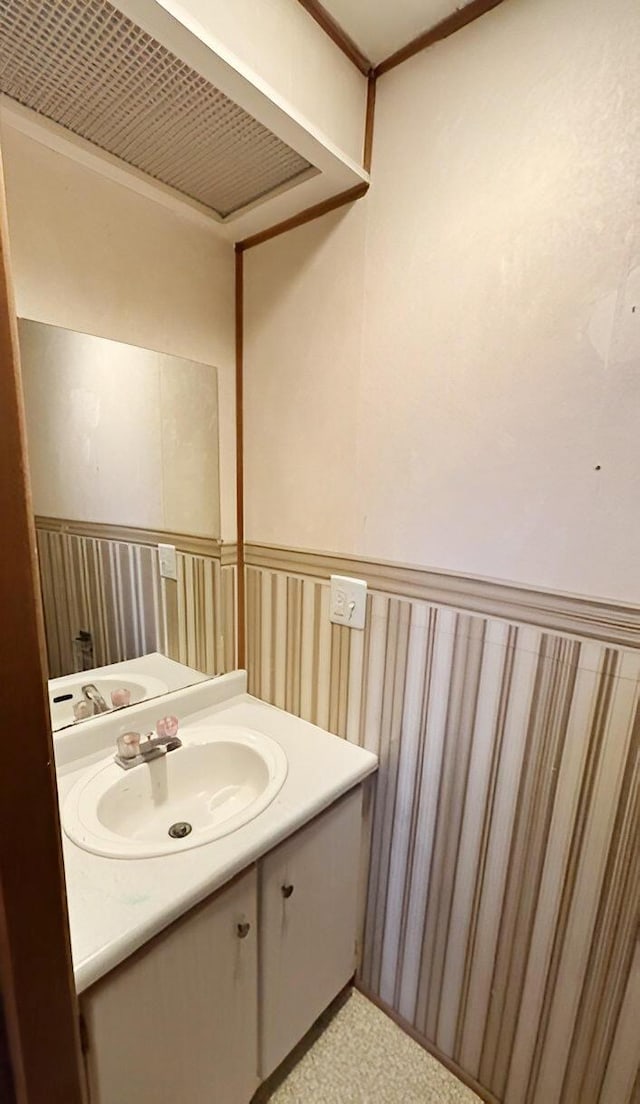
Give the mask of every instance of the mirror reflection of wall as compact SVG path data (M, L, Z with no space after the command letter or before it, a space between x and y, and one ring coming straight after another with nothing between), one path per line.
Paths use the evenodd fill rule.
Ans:
M158 652L212 675L226 668L221 613L234 595L226 595L220 555L217 376L215 367L24 319L19 325L29 459L38 544L50 674L52 678ZM175 579L161 576L158 544L175 547Z

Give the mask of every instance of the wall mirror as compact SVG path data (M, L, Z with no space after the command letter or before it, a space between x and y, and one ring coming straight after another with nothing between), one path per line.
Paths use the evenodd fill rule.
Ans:
M19 329L28 448L46 632L53 728L58 729L107 708L124 706L195 681L177 663L194 668L205 678L226 669L221 613L225 600L221 575L220 538L217 375L215 367L22 318ZM123 665L108 673L100 670L115 664Z

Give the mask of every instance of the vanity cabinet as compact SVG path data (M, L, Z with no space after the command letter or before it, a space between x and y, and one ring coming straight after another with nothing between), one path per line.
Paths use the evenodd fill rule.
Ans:
M260 902L259 965L261 988L260 1031L260 1075L263 1080L279 1065L355 972L357 916L362 809L361 790L357 789L265 856L259 867Z
M90 989L81 999L91 1104L232 1104L249 1101L257 1086L257 872L254 866L209 900L195 909Z
M247 1104L260 1084L283 1060L355 972L357 911L362 820L362 787L356 788L266 855L261 860L82 994L81 1003L90 1104Z

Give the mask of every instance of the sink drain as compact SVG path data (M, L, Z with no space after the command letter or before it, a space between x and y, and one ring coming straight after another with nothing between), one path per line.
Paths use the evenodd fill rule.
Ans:
M187 822L176 822L169 828L168 832L169 836L175 839L183 839L191 833L192 829L192 825Z

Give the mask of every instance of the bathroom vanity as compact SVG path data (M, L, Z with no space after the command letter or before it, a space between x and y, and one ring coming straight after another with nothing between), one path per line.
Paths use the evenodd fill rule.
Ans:
M213 1104L246 1104L354 973L362 865L362 783L376 768L376 756L247 695L244 673L237 672L74 728L56 737L73 956L91 1104ZM122 728L147 730L162 712L179 716L183 747L168 754L153 793L171 821L177 810L196 810L188 786L174 792L177 773L168 760L213 745L214 741L252 732L275 744L286 761L286 774L270 804L238 827L202 844L211 824L194 820L193 834L155 852L155 836L146 841L149 857L127 858L128 841L136 854L146 830L128 814L100 838L100 825L84 838L78 824L78 800L101 775L107 787L124 785L113 775L110 757ZM152 766L145 764L121 776L139 777ZM200 780L200 798L209 784L204 771Z

